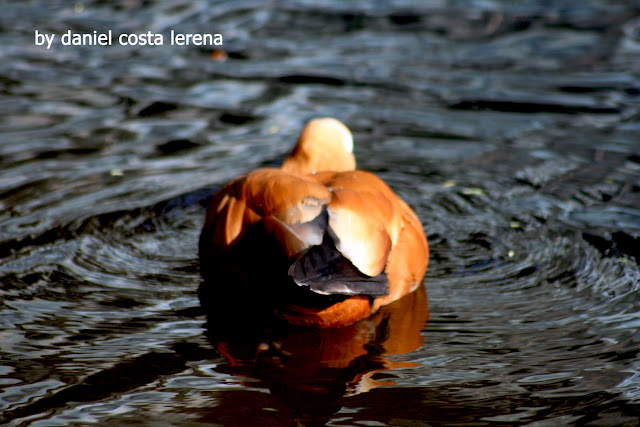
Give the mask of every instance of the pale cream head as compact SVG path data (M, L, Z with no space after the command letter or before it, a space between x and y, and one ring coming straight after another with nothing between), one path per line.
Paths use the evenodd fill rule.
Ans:
M353 150L353 137L348 128L338 120L331 118L319 118L310 121L302 131L297 143L290 155L286 158L282 166L283 170L296 173L313 173L321 171L345 171L354 170L356 166Z

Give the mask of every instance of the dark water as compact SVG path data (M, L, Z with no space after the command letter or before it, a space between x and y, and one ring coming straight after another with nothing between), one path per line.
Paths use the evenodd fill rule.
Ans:
M290 425L303 424L356 425L638 425L640 405L640 1L551 1L356 2L160 1L123 0L119 1L4 2L0 12L0 422L12 425ZM203 203L212 190L237 174L282 159L305 121L316 116L337 116L354 131L359 167L377 172L417 210L430 240L432 255L425 282L429 298L429 322L422 292L361 323L338 331L306 332L208 322L198 303L197 239L204 215ZM211 48L191 46L33 46L35 30L50 33L106 31L117 33L222 33L227 61L212 60Z

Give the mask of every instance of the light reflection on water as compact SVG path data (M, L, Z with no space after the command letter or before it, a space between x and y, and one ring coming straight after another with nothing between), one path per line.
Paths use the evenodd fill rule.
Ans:
M640 147L638 143L638 2L591 1L560 8L534 0L515 4L498 1L445 6L407 2L384 4L331 2L321 9L306 0L269 6L247 2L193 2L176 8L160 3L57 5L46 10L37 3L5 5L0 21L0 165L0 420L15 425L121 424L125 423L294 425L298 423L414 425L419 424L636 423L640 393L637 331L639 324ZM359 165L380 175L415 208L430 239L431 261L425 280L431 318L424 309L389 309L344 331L306 332L207 321L198 304L197 242L207 196L228 179L257 166L276 164L288 150L306 119L322 115L336 116L353 128ZM56 48L46 52L33 46L33 29L59 33L63 28L141 30L151 26L156 31L223 32L228 61L212 61L208 50L194 48Z

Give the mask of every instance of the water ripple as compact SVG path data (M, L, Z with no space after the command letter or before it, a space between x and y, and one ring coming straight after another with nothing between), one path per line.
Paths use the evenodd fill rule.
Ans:
M640 397L637 331L640 321L640 210L638 133L638 6L633 2L592 0L560 7L536 0L513 3L494 0L465 4L403 0L385 3L288 1L269 4L249 0L161 4L135 1L5 5L0 20L0 234L0 421L15 425L81 425L89 423L301 425L496 424L636 424ZM271 326L233 333L202 315L198 300L197 240L208 196L225 181L255 167L278 165L305 121L314 116L337 116L353 129L358 166L378 173L416 210L430 239L431 259L425 280L431 317L425 326L426 307L393 308L339 333L283 331ZM33 45L33 29L48 32L112 30L116 32L223 32L225 61L201 47L40 47Z

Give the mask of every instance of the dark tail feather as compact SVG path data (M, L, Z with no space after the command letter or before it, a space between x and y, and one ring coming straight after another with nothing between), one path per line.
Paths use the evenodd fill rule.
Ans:
M335 294L348 295L364 295L374 297L386 296L389 292L389 288L386 274L382 273L374 277L367 276L362 273L331 244L326 244L326 238L324 244L311 246L307 252L296 260L291 266L288 273L299 286L307 286L314 292L327 295Z

